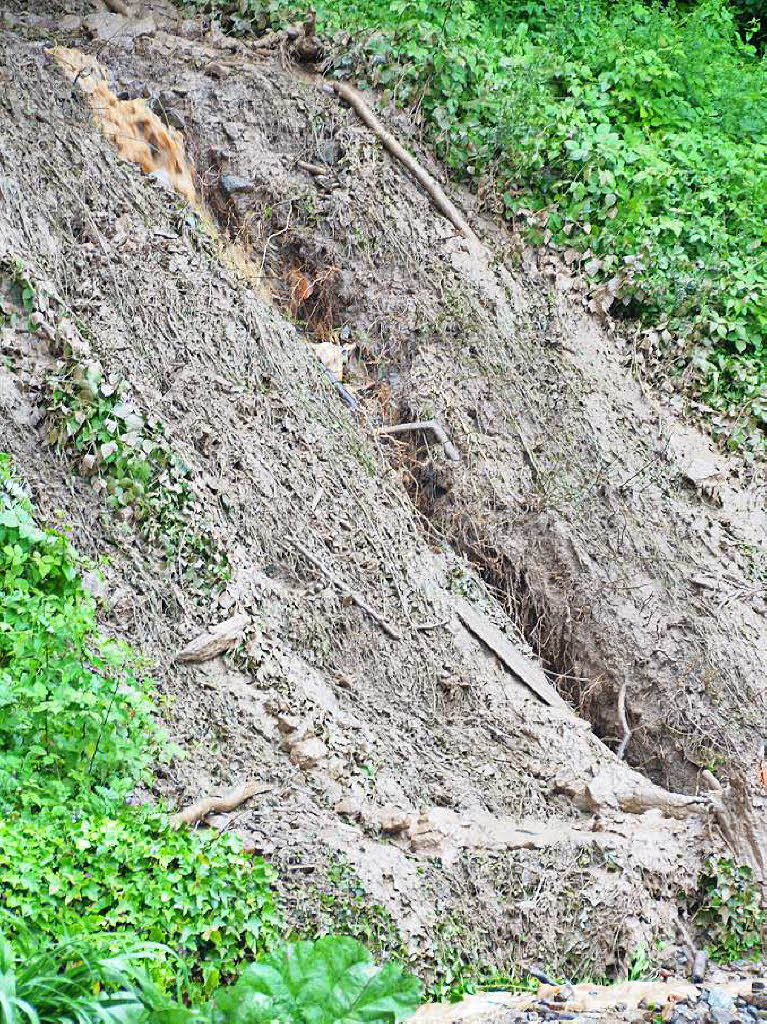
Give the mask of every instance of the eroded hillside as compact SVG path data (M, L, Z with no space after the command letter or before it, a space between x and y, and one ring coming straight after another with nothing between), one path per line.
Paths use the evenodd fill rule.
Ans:
M443 971L450 956L510 968L539 961L570 975L603 974L622 966L641 942L677 936L679 892L694 896L705 859L728 851L764 877L767 846L762 768L767 646L764 587L764 483L758 473L717 453L633 381L615 337L584 313L507 231L472 219L489 253L472 250L350 110L274 53L214 36L159 2L140 19L40 3L5 16L2 46L0 257L5 281L24 279L31 307L2 328L0 449L11 453L44 516L71 522L77 547L105 563L97 589L105 627L151 657L163 699L157 711L187 756L158 771L153 790L135 796L182 804L254 777L262 790L242 808L207 824L236 832L279 867L284 901L297 925L329 918L354 895L351 925L373 919L383 947L405 946L426 974ZM141 100L180 136L197 169L193 203L121 157L92 117L89 90L53 56L55 44L97 57L112 95L129 104ZM110 455L161 435L172 457L150 502L115 476ZM234 649L201 664L175 660L187 641L238 615ZM344 395L334 386L306 340L345 350ZM96 414L115 423L116 449L75 443ZM378 427L409 421L435 421L445 429L459 460L427 430L380 436Z

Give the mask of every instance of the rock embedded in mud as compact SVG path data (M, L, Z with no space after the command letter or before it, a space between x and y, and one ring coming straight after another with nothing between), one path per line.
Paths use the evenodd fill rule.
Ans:
M328 756L328 750L324 743L318 738L311 738L296 744L290 748L290 760L304 771L318 767Z
M243 195L251 192L256 188L254 183L238 176L227 174L222 174L219 181L219 185L222 192L227 198L232 198L237 195Z

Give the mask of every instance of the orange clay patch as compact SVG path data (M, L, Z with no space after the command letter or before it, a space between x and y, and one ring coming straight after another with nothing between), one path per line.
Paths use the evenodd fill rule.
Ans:
M193 176L193 166L186 156L182 136L172 128L163 124L142 99L120 101L109 88L106 72L96 59L77 50L57 46L49 52L70 81L77 84L88 97L95 121L122 157L140 166L145 173L154 175L167 187L172 188L191 203L197 199Z

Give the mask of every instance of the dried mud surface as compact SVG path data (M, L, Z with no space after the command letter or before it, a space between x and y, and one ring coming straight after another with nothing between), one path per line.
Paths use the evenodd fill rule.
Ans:
M500 968L536 961L572 976L618 970L641 941L676 938L678 893L694 890L703 860L732 846L763 873L767 851L758 758L765 714L764 485L757 473L707 450L703 438L642 391L625 370L617 341L544 277L547 269L507 233L476 223L498 256L491 267L474 256L351 112L318 88L241 43L207 37L158 0L134 23L82 4L29 4L0 21L0 257L19 260L60 299L58 316L72 320L106 370L130 381L135 401L162 421L174 449L194 471L201 518L228 552L234 578L211 594L203 593L107 508L68 455L43 446L41 384L54 359L39 333L2 329L0 449L12 453L46 519L61 511L80 550L104 558L103 623L152 658L162 698L158 711L187 755L157 776L154 793L181 806L254 776L270 787L238 811L210 824L233 829L280 868L286 903L298 924L317 914L342 872L351 872L370 906L382 907L425 974L437 970L450 949ZM219 228L117 155L90 118L86 100L56 68L46 50L56 42L97 54L118 94L143 98L183 135L197 169L199 193ZM524 651L536 654L575 708L572 714L542 705L461 623L451 595L465 597ZM250 618L237 650L201 665L178 665L173 657L188 641L237 612ZM350 344L345 380L362 407L356 414L343 404L305 340ZM377 438L378 424L435 417L462 453L455 465L424 435ZM400 634L396 640L300 552L306 548ZM617 695L624 683L631 736L626 755L644 774L618 759ZM701 792L700 771L714 763L725 789ZM295 160L321 165L325 174L310 175Z

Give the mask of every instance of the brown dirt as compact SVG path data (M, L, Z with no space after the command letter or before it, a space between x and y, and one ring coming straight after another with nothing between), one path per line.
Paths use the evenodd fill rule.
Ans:
M256 776L272 789L214 825L233 828L280 867L284 897L297 922L315 913L316 894L334 887L340 857L353 870L371 905L382 905L424 972L437 970L452 948L500 968L536 961L571 975L618 970L640 941L675 939L678 892L693 890L705 856L726 850L722 824L740 855L765 870L764 797L757 789L758 747L765 717L764 486L757 473L722 455L695 455L703 441L629 377L618 342L564 293L548 286L533 254L500 229L476 224L501 258L491 268L471 253L353 114L332 98L241 43L205 38L158 1L144 30L82 6L64 19L46 2L5 18L0 67L0 259L21 259L50 300L57 324L70 323L108 371L130 381L136 403L162 420L174 449L194 471L200 519L227 550L235 574L226 586L205 594L106 506L69 457L42 445L43 387L54 360L39 333L2 329L0 449L12 452L44 516L63 515L80 550L107 562L103 625L152 657L163 700L158 709L187 755L157 775L155 793L183 805ZM115 153L91 120L87 102L45 54L54 41L99 55L117 94L140 94L182 132L220 231ZM541 705L463 626L450 598L468 599L522 649L540 655L551 678L589 720ZM179 665L172 657L192 639L238 611L251 619L236 651L201 665ZM313 339L354 344L344 377L363 409L350 413L285 311L292 306ZM380 422L433 418L444 424L462 456L455 466L428 437L375 438ZM402 636L398 642L297 551L295 537ZM631 737L627 755L655 784L615 757L617 693L625 682ZM698 797L699 771L713 762L729 789ZM322 177L298 169L297 158L327 167ZM296 293L296 272L313 285Z

